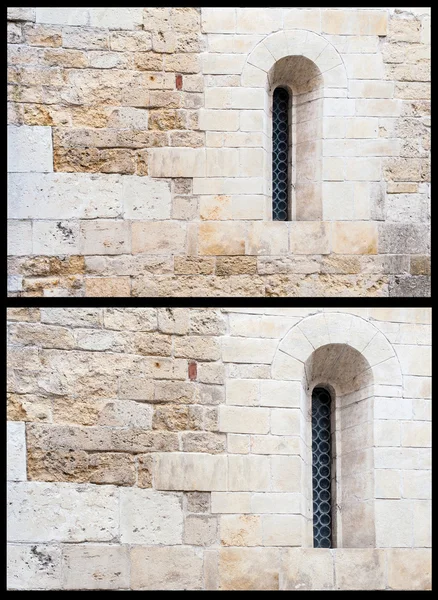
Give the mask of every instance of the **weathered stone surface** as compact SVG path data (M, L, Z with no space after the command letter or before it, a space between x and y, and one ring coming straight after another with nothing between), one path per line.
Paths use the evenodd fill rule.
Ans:
M182 441L182 449L186 452L204 452L214 454L225 452L226 448L226 436L218 433L202 432L196 433L186 432L181 435Z
M201 492L189 492L185 494L186 500L186 509L190 512L198 513L202 513L209 512L210 508L210 494Z
M288 590L322 590L333 589L334 583L334 570L332 552L328 549L298 548L289 548L283 556L283 567L285 574L281 589Z
M191 590L202 589L203 582L202 554L195 549L188 547L170 547L166 548L137 546L131 549L131 589L170 590Z
M427 590L431 589L431 555L430 550L425 548L405 549L393 548L388 551L388 585L390 589L411 590Z
M184 530L183 543L196 546L210 546L215 544L217 540L217 522L216 517L194 515L190 515L185 518L184 525Z
M120 538L122 543L134 544L155 545L165 544L170 545L182 543L183 520L182 509L182 497L177 494L163 493L152 490L146 490L134 488L126 489L120 490Z
M26 453L25 430L25 423L19 422L7 422L7 481L26 481Z
M22 544L8 544L7 549L7 588L11 590L35 590L40 589L44 590L57 589L61 588L61 549L58 545Z
M119 502L117 489L112 486L91 487L64 483L17 482L11 483L8 492L8 536L11 541L49 542L54 541L78 542L85 541L111 541L118 536L119 524ZM70 510L74 504L75 510Z
M52 142L51 129L47 127L8 126L8 172L53 172Z
M126 546L86 544L64 545L62 553L62 569L63 585L64 589L83 590L101 589L108 590L129 588L129 551Z
M219 579L219 589L226 590L279 590L280 555L278 549L258 548L221 548L219 551L219 563L218 567Z
M384 550L380 549L350 548L336 549L334 555L336 579L336 589L373 589L371 590L384 589L386 587Z
M154 479L156 488L162 490L194 490L201 491L226 490L227 468L227 460L226 456L216 456L197 453L185 454L165 454L161 453L157 454L154 472Z

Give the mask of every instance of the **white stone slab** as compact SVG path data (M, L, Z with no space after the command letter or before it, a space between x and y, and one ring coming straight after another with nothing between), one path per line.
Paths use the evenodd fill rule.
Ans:
M8 128L8 143L7 147L8 165L8 172L18 172L22 173L29 172L53 172L53 162L52 131L51 127L39 126L18 126L10 125Z

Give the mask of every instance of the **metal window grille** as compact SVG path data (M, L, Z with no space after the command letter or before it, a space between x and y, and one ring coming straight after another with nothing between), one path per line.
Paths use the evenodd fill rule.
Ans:
M273 220L285 221L289 219L288 198L288 180L289 162L288 158L289 152L289 92L285 89L279 87L275 89L273 96L273 138L272 169L273 177L272 186L273 208Z
M313 539L315 548L332 548L332 513L331 490L331 429L330 424L331 402L330 394L324 388L315 388L312 395L312 446L313 510Z

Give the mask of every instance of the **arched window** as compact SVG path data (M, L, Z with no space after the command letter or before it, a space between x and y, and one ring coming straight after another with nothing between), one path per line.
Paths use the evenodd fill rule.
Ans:
M273 220L286 221L290 219L289 214L289 192L290 170L289 147L289 92L284 88L278 87L274 90L273 97L273 108L272 113L273 117L272 130L273 134L272 141L272 176Z
M329 393L325 388L318 387L313 390L312 397L312 479L313 513L313 547L318 548L332 548L332 514L331 473L332 469L331 448L331 398Z

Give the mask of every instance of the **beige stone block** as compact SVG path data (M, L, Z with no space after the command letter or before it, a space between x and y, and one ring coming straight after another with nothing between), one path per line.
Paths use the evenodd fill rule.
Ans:
M349 158L345 159L345 178L350 181L380 181L381 177L381 159L368 157L366 158Z
M129 228L129 224L124 221L102 220L96 221L83 221L81 224L81 236L80 249L82 254L124 254L130 252Z
M212 492L211 497L211 513L245 513L256 512L251 510L251 494L248 492Z
M115 590L129 587L129 565L128 548L124 546L112 546L91 544L87 545L70 545L63 546L62 555L62 573L64 589L89 590L96 589Z
M402 494L403 498L409 498L427 500L431 498L431 475L430 471L412 470L402 471Z
M228 489L231 491L266 491L269 489L270 479L269 458L264 456L250 456L228 455Z
M204 177L206 174L206 157L204 148L189 148L180 147L176 148L154 148L149 151L148 173L152 177Z
M96 278L88 277L85 281L85 295L90 296L98 297L102 296L107 297L129 297L131 294L130 277Z
M233 220L241 219L244 220L263 220L266 212L266 197L262 195L241 195L237 196L231 196L231 212Z
M264 222L259 223L255 222L250 225L248 232L247 254L266 255L279 255L288 253L288 227L287 223L275 222L268 223Z
M354 185L350 182L323 182L322 186L323 208L323 217L325 221L348 220L352 220L354 216ZM339 202L339 198L343 198L343 202ZM348 164L346 159L344 160L345 165Z
M206 148L206 177L235 177L239 175L238 154L238 150L230 148Z
M422 19L421 33L421 43L424 44L430 44L431 42L431 22L430 17L427 17Z
M217 522L216 517L196 515L190 515L185 518L184 527L184 536L183 540L185 544L197 546L207 546L214 545L217 540Z
M331 224L322 222L311 222L297 221L291 223L290 230L290 250L295 254L330 254L330 246Z
M32 254L32 221L24 221L8 220L7 241L7 254L14 256Z
M188 547L156 547L136 546L131 549L131 589L170 590L192 590L203 589L203 566L202 553L196 549Z
M381 548L390 547L410 547L413 541L412 537L413 533L413 518L412 505L410 501L395 499L377 499L375 503L376 527L376 545Z
M384 421L374 421L374 442L375 446L385 447L390 446L400 446L400 421L382 420Z
M221 544L225 546L258 546L262 544L262 525L260 516L256 515L223 515L220 519L220 534Z
M269 409L265 408L244 407L232 406L219 406L219 427L220 431L234 433L254 433L264 434L269 432Z
M227 437L227 448L229 453L236 454L248 454L250 450L250 435L228 434Z
M375 493L375 498L391 498L396 499L401 498L401 482L400 471L387 469L376 469L374 473Z
M288 455L300 453L300 440L297 436L255 435L251 437L251 454L264 454L268 455L277 454L286 454Z
M271 456L271 468L272 490L276 492L293 492L297 493L301 491L301 460L299 457L289 456Z
M405 397L410 398L431 398L431 377L424 377L404 376L403 379L404 389L404 393Z
M26 452L25 429L25 423L21 422L15 422L7 421L7 481L26 481Z
M206 33L234 33L235 29L235 22L236 20L235 9L231 8L202 8L202 15L201 19L202 27L202 31Z
M337 222L333 224L333 252L340 254L377 254L377 228L375 223L360 222L350 223Z
M374 409L375 413L374 415L376 419L412 419L412 399L406 398L376 397L374 403Z
M300 431L300 412L298 409L282 408L275 408L271 410L271 425L270 432L274 435L299 435Z
M174 490L219 491L227 489L227 456L210 455L199 453L172 454L158 453L156 456L156 462L154 466L154 482L156 489L165 490Z
M366 98L393 98L394 94L394 83L386 81L377 81L373 79L371 80L349 80L349 97Z
M301 494L283 493L256 493L252 495L251 502L251 509L253 513L264 514L277 514L285 513L300 514L301 510L302 498Z
M185 337L179 337L174 339L174 356L178 357L202 360L207 361L220 359L220 348L219 343L215 338L204 336L187 336Z
M431 438L432 434L431 429L431 422L427 421L413 421L409 422L401 422L401 442L402 446L417 447L431 447Z
M186 228L184 223L167 221L132 222L132 250L133 254L144 252L151 254L183 253L185 249L186 237Z
M334 551L335 572L336 582L336 589L341 590L351 589L354 590L372 590L385 589L386 585L386 563L384 550L380 549L366 548L339 548Z
M317 33L321 33L321 9L315 9L306 10L300 9L290 9L285 12L283 24L284 29L303 29L313 31Z
M355 117L347 119L346 128L346 138L376 138L378 135L378 118Z
M226 381L226 404L245 406L255 406L259 404L259 382L256 380L247 380L234 379Z
M236 33L271 33L272 31L276 31L281 27L282 17L282 10L277 8L269 8L267 11L266 8L236 8Z
M344 161L342 158L334 157L328 157L323 159L323 165L322 174L323 180L334 181L344 181Z
M200 109L199 112L199 130L216 131L237 131L239 127L239 111L220 110Z
M431 590L431 550L422 548L396 549L395 548L388 551L387 559L388 561L388 585L390 589L409 590Z
M262 380L260 383L260 398L259 402L261 406L295 407L299 407L300 403L301 386L300 383L292 381Z
M402 107L401 105L401 101L396 99L356 99L356 116L383 117L395 117L400 116Z
M332 551L328 549L300 548L289 548L283 556L283 563L284 575L281 589L286 590L324 590L333 589L334 583L334 572Z
M200 216L202 220L227 220L232 219L232 208L230 196L220 195L214 196L202 196L200 199Z
M400 362L401 368L404 375L429 376L431 375L431 346L396 345L395 349Z
M414 543L414 547L431 547L432 525L431 521L432 515L432 510L431 501L427 500L414 503L413 512Z
M245 62L246 56L237 54L207 54L201 55L202 65L203 74L241 74L243 66Z
M271 339L246 339L234 337L231 337L222 339L222 358L224 362L247 363L258 363L271 364L277 345L277 340Z
M302 530L303 520L301 516L295 515L262 515L263 537L263 544L269 546L301 546L302 542Z
M431 420L431 412L432 404L430 399L423 399L412 399L413 417L414 419L420 421L422 420L429 421Z
M198 228L198 241L199 253L202 255L238 255L245 254L245 230L242 231L242 226L237 223L224 223L206 222L200 224Z
M61 588L61 549L59 545L35 544L7 544L7 590L48 590ZM30 10L28 9L12 9L15 10Z
M224 590L279 590L280 553L278 549L270 548L221 548L219 551L219 589Z
M272 365L272 378L278 380L299 381L301 382L305 373L304 370L304 364L300 361L279 350L275 355Z
M322 10L322 32L332 34L363 35L380 35L385 36L387 32L388 15L386 10L359 10L355 9L354 12L350 10L328 10Z

